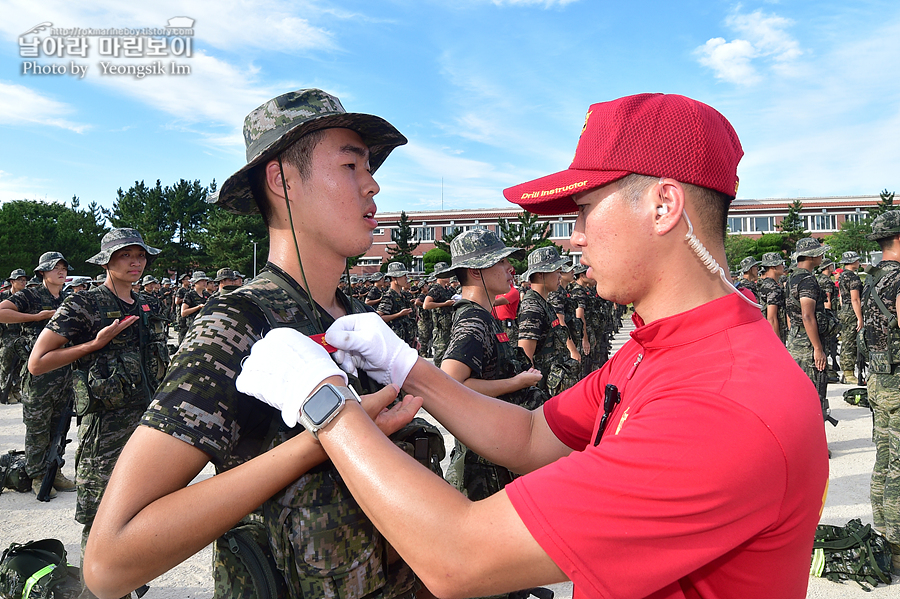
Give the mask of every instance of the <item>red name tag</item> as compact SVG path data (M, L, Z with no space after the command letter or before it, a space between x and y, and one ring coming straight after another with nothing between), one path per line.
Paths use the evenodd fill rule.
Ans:
M143 304L142 303L141 307L144 312L149 312L150 310L150 309L149 305Z
M505 342L503 343L509 342L509 338L507 334L505 333L500 333L496 334L496 337L499 342Z
M551 327L556 328L554 327L560 326L560 323L558 318L551 323Z
M334 353L337 349L326 342L325 338L325 334L323 333L309 336L309 338L324 347L329 354Z

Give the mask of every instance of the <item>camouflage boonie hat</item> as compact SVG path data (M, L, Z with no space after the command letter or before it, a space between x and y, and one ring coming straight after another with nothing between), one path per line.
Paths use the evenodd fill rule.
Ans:
M27 278L27 274L22 268L13 270L7 280L10 281L20 278L25 277Z
M525 281L529 281L532 274L554 272L564 267L569 262L564 258L560 257L555 247L549 246L536 249L529 254L527 260L528 268L522 276Z
M93 279L93 283L97 284L95 285L100 285L104 283L106 279L106 273L100 273Z
M328 128L346 128L355 131L369 148L370 171L374 173L395 147L407 144L407 139L394 127L384 119L372 115L346 112L338 98L318 89L304 89L283 94L259 106L246 117L243 128L246 150L247 164L225 181L217 191L209 195L207 202L219 205L232 213L241 214L251 214L259 212L252 194L248 176L250 169L275 157L306 134Z
M38 265L33 270L36 276L39 273L53 270L57 265L61 261L66 263L68 271L73 271L74 269L68 262L60 252L46 252L40 256Z
M793 255L796 257L804 256L805 257L816 257L824 255L830 248L830 246L822 244L815 238L802 238L797 244Z
M204 271L198 271L194 271L190 279L191 284L197 283L201 281L208 281L210 280Z
M777 252L771 252L767 253L763 253L762 260L759 264L764 267L773 267L785 264L784 263L784 260L781 254Z
M818 268L819 272L823 272L829 268L834 268L835 264L832 260L828 259L827 259L822 262Z
M71 278L71 280L64 285L64 288L69 288L84 285L89 285L92 281L91 277L81 276L76 276Z
M161 250L148 246L144 241L141 235L137 230L129 228L116 228L104 235L101 241L101 251L97 254L86 260L86 262L102 265L106 265L115 251L132 245L136 245L141 247L146 251L147 267L153 262Z
M159 281L152 275L147 274L149 275L145 275L141 281L141 285L144 286L154 283L159 283Z
M387 271L384 276L394 278L399 278L408 275L408 271L403 263L397 262L391 262L388 266Z
M576 277L587 272L588 268L588 267L582 264L576 264L573 269L573 273Z
M752 267L760 265L760 262L758 261L752 256L748 256L741 261L739 268L741 274L748 272Z
M190 279L191 275L189 273L185 273L181 275L176 279L178 283L180 283L184 281L184 279Z
M523 251L519 248L507 247L494 232L482 229L477 229L464 232L453 239L450 245L452 260L452 265L440 271L435 270L436 276L445 276L456 275L458 269L470 268L475 269L483 269L492 267L503 259L515 253Z
M859 261L860 257L858 253L853 251L848 251L843 253L840 262L842 264L850 264Z
M375 282L379 281L383 279L385 275L381 271L374 273L369 277L369 281Z
M874 241L884 238L892 237L900 234L900 211L896 210L892 210L884 213L875 218L872 224L872 232L866 236L867 240Z
M437 274L445 270L449 267L448 263L442 261L435 263L434 268L432 275L437 279L440 275L440 278L449 278L451 277Z
M213 282L218 283L226 279L236 279L237 275L235 271L231 269L226 268L222 268L217 271L216 276L213 280Z
M172 285L172 281L168 278L163 278L161 282L161 285L165 286L166 285Z
M26 287L30 287L41 286L43 283L41 279L36 275L35 275L27 282Z

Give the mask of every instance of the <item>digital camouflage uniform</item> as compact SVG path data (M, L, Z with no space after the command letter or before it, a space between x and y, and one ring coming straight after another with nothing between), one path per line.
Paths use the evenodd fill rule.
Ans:
M552 307L534 289L529 289L521 300L518 319L519 340L536 340L534 355L534 367L542 372L541 387L551 396L555 395L577 383L581 374L580 364L571 358L567 346L568 332L565 326L560 323Z
M767 277L763 277L758 280L758 288L757 300L762 306L761 312L766 318L768 306L776 306L778 310L777 317L779 324L779 337L784 344L787 337L787 320L785 302L785 294L783 289L776 280Z
M837 288L834 282L830 276L823 272L819 272L816 276L816 280L820 287L823 293L823 302L829 302L828 297L831 296L831 308L825 307L826 310L830 312L837 318L839 313L837 298ZM840 331L838 329L834 334L828 335L822 335L822 341L825 348L826 356L831 358L830 370L839 371L840 367L837 363L837 348ZM850 364L855 363L855 360Z
M178 343L181 344L187 331L186 319L180 314L181 305L175 305L175 299L183 301L190 290L192 292L192 287L180 287L174 292L173 307L173 312L177 315L176 322L176 326L178 333Z
M423 305L419 305L418 308L417 330L419 346L419 355L423 357L429 357L431 353L432 338L434 325L433 320L433 311L424 309ZM428 293L422 292L418 297L418 301L423 304Z
M81 544L83 548L102 496L121 451L135 429L165 373L168 362L164 311L157 298L145 293L133 294L131 305L119 300L107 286L101 286L68 297L46 327L76 345L94 340L101 329L118 319L133 315L138 317L138 321L121 332L105 347L84 357L73 365L77 377L82 376L88 385L76 384L77 393L84 395L89 387L97 409L81 417L76 465L77 500L75 520L85 525ZM78 401L87 405L88 401L83 395Z
M67 366L37 376L31 375L26 368L22 386L23 420L26 427L25 448L27 473L32 480L42 479L47 470L47 461L50 442L64 408L73 395L71 369ZM44 285L29 288L12 295L9 299L21 313L36 314L44 310L57 310L63 299L53 296ZM22 335L15 343L16 350L26 362L38 336L49 320L40 321L21 323Z
M388 288L382 296L377 308L378 313L384 315L389 315L396 314L405 309L413 307L402 294L392 289ZM386 323L394 332L397 336L403 340L412 347L415 347L415 324L411 315L396 318Z
M317 326L293 298L297 295L308 303L304 290L274 264L269 264L258 278L236 291L212 299L187 336L142 424L176 437L207 453L218 474L245 462L304 430L301 424L289 430L283 423L279 411L237 391L234 382L250 349L271 327L258 302L264 301L277 323L298 328L290 323L300 323L301 333L314 334ZM416 586L412 572L403 562L385 564L385 541L362 511L329 461L307 472L260 507L269 536L269 547L293 597L347 599L408 596ZM228 573L217 556L214 560L215 597L225 597L229 579L239 582L246 573ZM361 380L350 376L350 383L362 394L380 388L363 374ZM338 292L336 296L348 313L372 310ZM324 330L334 321L322 307L317 309ZM227 542L220 538L215 544L216 555L230 550ZM273 274L292 290L292 295L266 277ZM276 430L273 442L265 443Z
M0 324L0 388L7 393L6 403L21 403L22 383L27 361L15 348L15 340L22 336L22 327L20 323L11 323L7 324ZM10 291L0 292L0 302L7 299L11 296Z
M817 372L814 361L814 349L803 324L800 302L800 298L807 298L815 300L815 312L817 324L823 319L825 311L824 302L824 295L815 278L810 271L796 266L789 281L785 301L785 308L791 324L786 346L793 358L815 384Z
M452 323L452 306L442 307L431 310L434 324L432 339L432 345L434 364L439 367L450 338L450 331ZM442 303L452 299L454 292L449 288L435 282L430 289L427 295L436 303Z
M857 360L857 316L853 309L851 301L851 291L858 291L861 300L862 290L862 283L859 276L855 272L844 268L838 279L838 285L840 293L841 306L839 316L841 323L841 340L840 362L842 370L846 372L854 372Z

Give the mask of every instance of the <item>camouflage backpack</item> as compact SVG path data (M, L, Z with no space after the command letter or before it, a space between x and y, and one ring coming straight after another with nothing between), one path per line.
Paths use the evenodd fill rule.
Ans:
M0 596L4 599L74 599L82 593L80 569L68 563L65 549L61 541L54 539L44 539L23 544L13 543L4 551L0 560Z
M5 487L20 492L27 492L31 490L32 486L31 480L26 471L26 465L25 452L20 450L9 450L9 452L0 456L0 494Z
M857 387L844 391L843 398L848 404L868 408L870 407L868 400L866 387Z
M812 576L828 579L835 582L846 580L854 580L865 590L871 590L868 585L876 586L880 583L891 584L891 556L886 539L869 525L863 525L859 519L852 519L844 526L818 525L815 534L810 572Z
M404 597L414 593L417 583L411 570L404 564L402 573L389 572L385 542L355 501L334 466L327 462L310 470L219 539L215 545L214 573L216 598L319 597ZM260 308L271 328L290 326L306 335L320 334L308 300L276 272L263 271L257 278L232 293L247 297ZM391 437L393 441L428 465L439 464L434 437L443 440L436 428L421 419L414 419L412 423ZM279 418L274 418L261 453L303 431L302 427L288 429ZM364 374L359 378L349 376L349 382L360 394L375 391L377 385ZM359 300L345 298L348 313L364 312L365 306Z

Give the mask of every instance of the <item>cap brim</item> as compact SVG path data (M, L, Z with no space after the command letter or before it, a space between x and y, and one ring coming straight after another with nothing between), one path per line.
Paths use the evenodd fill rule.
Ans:
M207 202L218 205L235 214L253 214L259 211L252 194L248 174L252 168L276 156L306 134L329 128L346 128L355 131L369 148L369 158L370 172L374 174L395 147L406 144L408 140L396 128L383 118L363 113L343 113L325 115L308 120L287 132L264 151L250 159L247 164L225 181L221 187L207 197Z
M603 171L568 169L506 189L502 192L506 199L533 213L540 215L552 215L576 212L577 207L572 198L574 194L594 189L608 184L632 174L625 171Z

